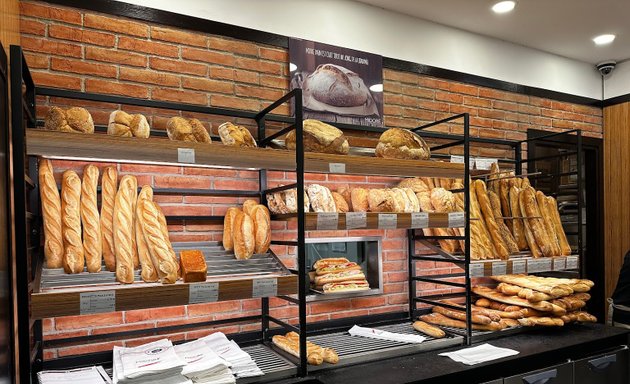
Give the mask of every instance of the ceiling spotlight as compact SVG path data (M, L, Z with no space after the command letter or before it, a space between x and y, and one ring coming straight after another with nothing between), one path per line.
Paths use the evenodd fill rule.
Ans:
M613 42L616 36L612 34L602 34L592 39L596 45L602 45L609 44Z
M383 92L383 84L375 84L369 87L370 92L371 91L374 92Z
M496 13L500 14L505 13L512 11L515 7L516 3L515 1L500 1L493 5L491 9Z
M297 65L293 63L289 63L289 68L290 72L294 72L293 71L297 70Z

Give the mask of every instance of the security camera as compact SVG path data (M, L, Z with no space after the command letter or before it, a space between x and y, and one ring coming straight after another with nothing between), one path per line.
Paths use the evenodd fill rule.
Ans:
M596 67L598 71L603 75L601 76L606 76L612 73L612 72L615 68L616 64L616 62L612 60L608 60L597 64Z

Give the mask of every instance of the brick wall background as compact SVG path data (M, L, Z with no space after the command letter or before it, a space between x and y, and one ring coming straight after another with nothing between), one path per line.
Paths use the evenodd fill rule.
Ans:
M289 76L287 50L223 37L187 31L37 2L21 1L21 42L36 85L228 108L259 110L288 91ZM458 113L468 112L471 116L471 132L474 136L520 140L526 138L526 129L533 128L554 131L580 128L586 136L602 138L602 110L597 108L517 94L414 74L384 69L384 112L386 127L413 127ZM245 300L98 315L49 319L44 320L44 331L46 339L104 333L111 331L130 330L224 318L258 313L259 300ZM384 295L309 304L309 321L318 321L342 317L401 311L407 309L407 238L404 230L355 230L349 234L383 236ZM162 187L241 189L258 188L257 173L248 171L118 164L119 173L139 176L139 183ZM49 105L80 105L89 109L96 123L105 125L111 111L119 108L136 113L145 113L153 129L164 129L167 121L176 111L39 97L37 116L44 117ZM230 206L242 202L233 198L189 196L155 196L167 214L220 215ZM220 240L222 227L203 223L174 223L169 227L173 241ZM311 174L306 180L334 187L344 184L359 186L386 186L399 181L392 178ZM46 358L110 349L114 343L46 350ZM295 321L298 309L279 299L272 299L272 316ZM273 239L289 239L295 236L295 223L274 222ZM224 117L182 113L182 115L200 118L209 129L225 121ZM274 250L289 267L294 263L292 247L274 246ZM451 272L451 266L425 262L417 266L434 274ZM283 172L270 172L270 184L288 183L295 175ZM238 324L220 328L227 333L258 329L258 324ZM480 148L473 155L497 157L508 156L502 149ZM85 164L58 160L55 164L57 174L68 168L81 169ZM170 336L174 339L195 338L213 331L205 329ZM373 136L351 134L350 143L366 145L374 140ZM437 128L454 133L462 133L461 123ZM346 232L311 232L309 236L344 236ZM436 293L438 288L431 284L419 284L417 288ZM146 340L127 340L118 344L134 345ZM288 106L282 106L276 113L288 113ZM251 125L251 121L236 121Z

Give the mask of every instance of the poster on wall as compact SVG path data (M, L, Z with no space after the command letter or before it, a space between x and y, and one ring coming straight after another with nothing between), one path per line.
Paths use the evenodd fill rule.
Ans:
M290 80L290 89L302 88L303 92L303 107L304 119L316 119L321 121L381 127L383 126L383 92L382 56L305 40L291 38L289 42Z

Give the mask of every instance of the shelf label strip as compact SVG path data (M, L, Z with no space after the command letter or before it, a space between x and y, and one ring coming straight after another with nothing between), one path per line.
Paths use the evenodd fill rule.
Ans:
M465 213L463 212L450 212L452 213L448 213L448 226L451 228L460 228L465 227Z
M511 261L511 273L514 274L525 274L527 271L527 264L525 260L515 260Z
M264 278L262 279L254 279L252 285L252 297L255 298L268 297L277 296L277 278Z
M108 291L88 292L84 292L80 293L80 315L113 312L116 310L116 295L114 290L106 290Z
M397 227L397 214L388 214L380 213L378 216L378 228L381 229L396 229Z
M194 304L203 303L214 302L218 301L219 295L219 283L215 282L210 282L208 283L193 283L189 284L189 304Z
M346 229L352 229L367 228L367 216L366 212L348 212L344 215L346 215Z
M579 268L578 264L579 259L578 256L568 256L566 259L566 269L577 269Z
M492 275L494 276L499 275L503 275L507 274L507 262L505 261L496 261L492 263Z
M567 269L567 258L565 257L554 257L553 260L553 270L556 271L561 271Z
M179 148L177 149L178 153L178 162L182 163L186 163L195 164L195 150L192 148Z
M534 273L550 271L552 270L552 260L549 258L541 258L539 259L532 259L528 260L527 265L527 273Z
M427 212L414 212L416 213L411 213L411 228L428 228L429 224L429 216Z
M346 164L344 163L329 163L329 172L332 173L346 173Z
M484 277L484 275L485 263L481 262L482 263L471 263L469 266L469 275L471 278L474 277Z
M338 226L339 214L335 212L321 212L317 214L317 230L337 230Z

